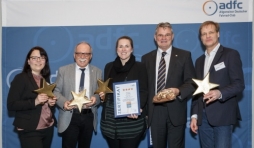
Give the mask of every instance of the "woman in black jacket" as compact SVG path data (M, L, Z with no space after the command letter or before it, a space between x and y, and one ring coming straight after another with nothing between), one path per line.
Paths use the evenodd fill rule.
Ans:
M106 139L107 142L110 148L137 148L143 136L146 129L146 114L147 92L147 75L145 66L143 63L135 61L135 57L133 54L133 42L131 38L127 36L122 36L117 40L116 47L117 56L118 55L114 61L109 63L105 66L104 73L104 80L111 78L109 85L112 89L112 84L116 82L121 82L125 81L138 80L139 87L140 105L140 109L141 115L137 115L133 114L127 117L115 118L114 115L114 103L113 94L107 94L105 97L103 92L100 95L103 100L104 100L102 113L101 118L101 130Z
M9 111L15 111L15 117L13 125L14 125L18 132L20 142L22 148L50 148L51 143L53 135L53 125L55 121L54 118L54 107L56 100L55 98L50 98L45 94L41 93L41 95L33 91L40 88L41 79L44 78L49 83L50 72L49 63L48 57L46 52L43 48L36 46L31 49L28 53L24 65L23 70L20 74L16 75L11 84L7 100L7 106Z

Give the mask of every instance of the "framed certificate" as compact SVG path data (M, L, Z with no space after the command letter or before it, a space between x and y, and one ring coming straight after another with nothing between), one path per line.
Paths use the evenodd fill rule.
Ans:
M113 83L114 101L114 112L115 118L124 117L125 117L132 114L140 115L140 104L139 89L138 80L134 80L132 81L128 81Z

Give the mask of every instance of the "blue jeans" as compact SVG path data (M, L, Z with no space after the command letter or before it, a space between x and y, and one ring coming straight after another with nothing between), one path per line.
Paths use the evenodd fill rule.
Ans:
M199 126L198 130L201 146L203 148L231 148L232 130L233 126L232 125L224 126L214 126L210 125L207 119L206 113L204 110L203 112L202 120L202 124L203 125Z

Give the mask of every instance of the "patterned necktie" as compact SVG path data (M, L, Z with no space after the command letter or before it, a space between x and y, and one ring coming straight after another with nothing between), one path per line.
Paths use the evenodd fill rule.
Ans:
M84 84L85 72L84 74L85 68L83 69L80 68L81 72L82 71L80 80L79 91L80 92L84 90Z
M158 92L164 89L165 87L165 83L166 67L166 63L164 57L167 53L166 52L162 52L162 56L159 64L158 74L157 83L157 92Z

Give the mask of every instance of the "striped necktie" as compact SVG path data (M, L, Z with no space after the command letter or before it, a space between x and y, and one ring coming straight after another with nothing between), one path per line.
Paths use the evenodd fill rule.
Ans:
M166 63L164 57L167 53L166 52L162 52L161 60L160 60L158 72L157 87L157 92L158 92L164 89L165 87L165 83L166 67Z

